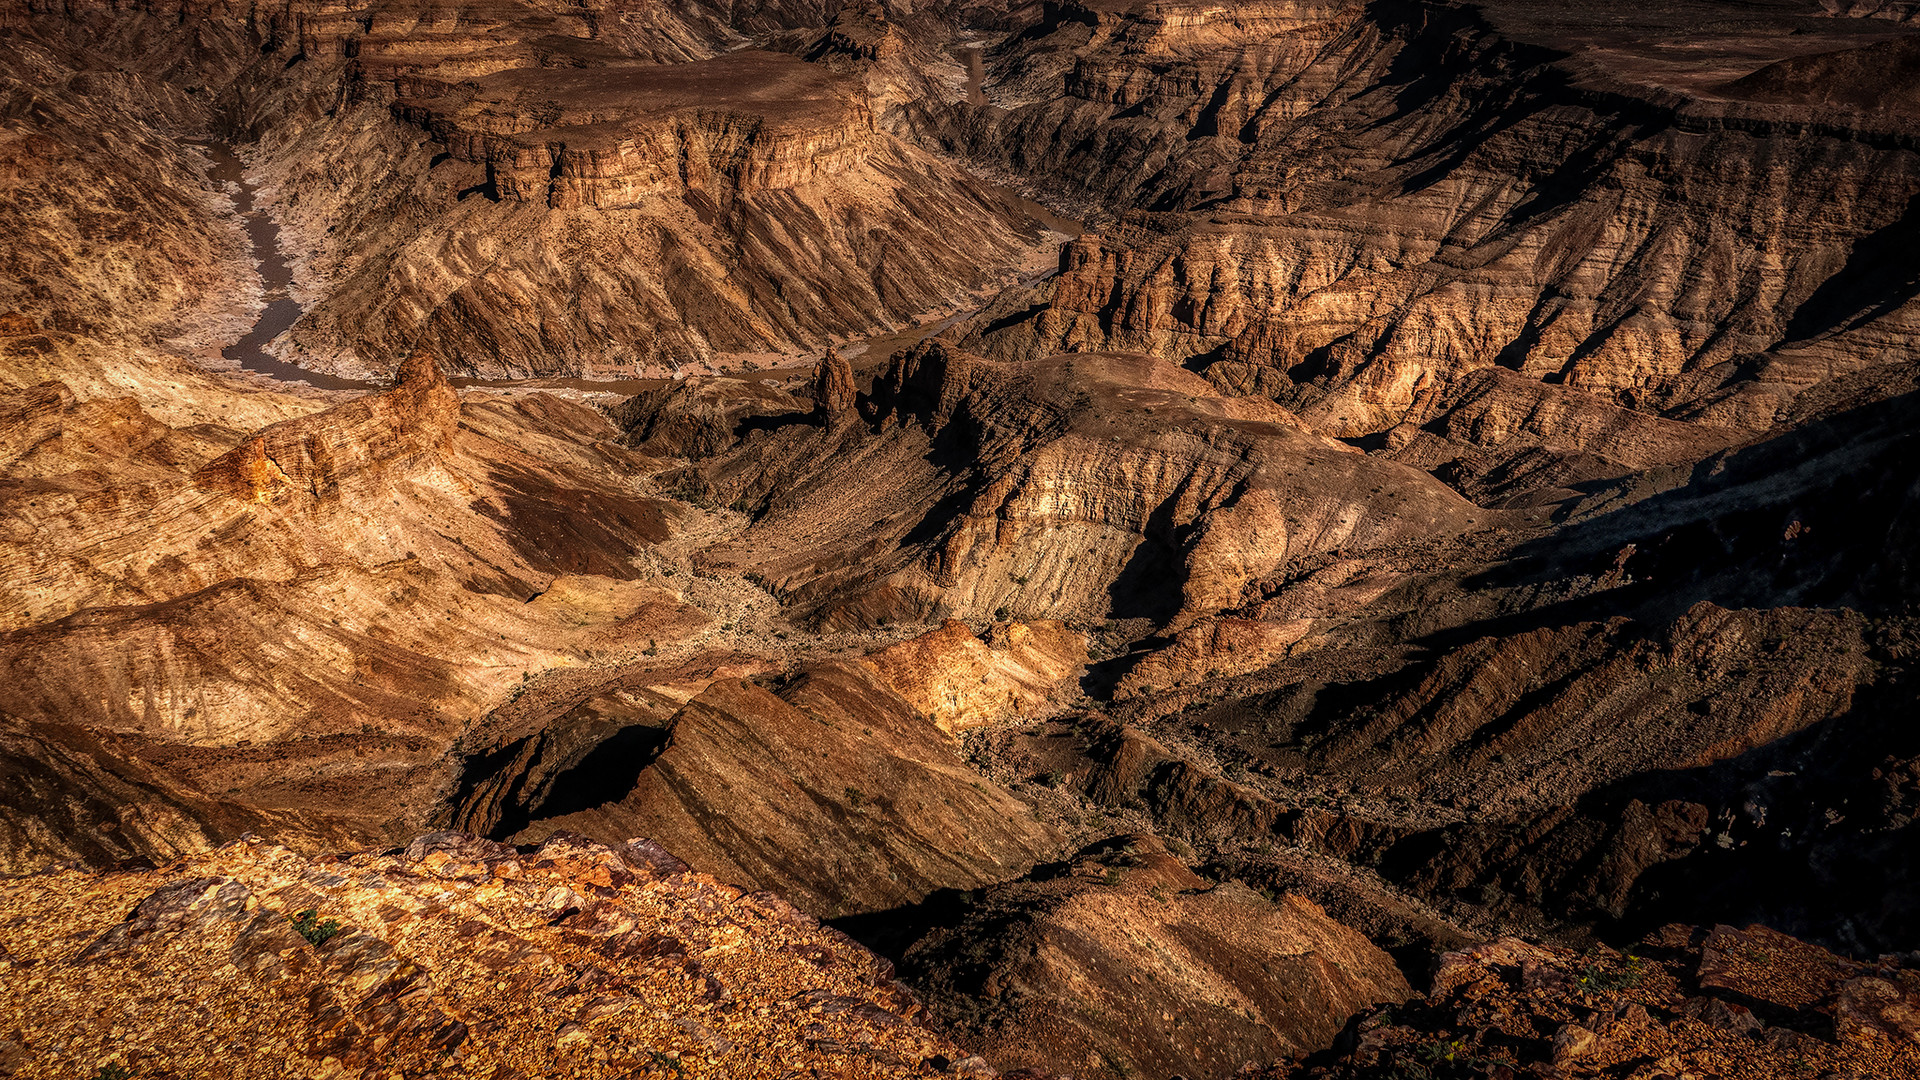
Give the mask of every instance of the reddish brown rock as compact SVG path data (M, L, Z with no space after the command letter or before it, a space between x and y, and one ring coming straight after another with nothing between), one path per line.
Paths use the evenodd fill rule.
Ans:
M812 389L816 414L829 424L841 423L851 418L857 394L852 367L830 346L815 368Z
M268 1068L322 1077L448 1069L462 1074L612 1077L659 1069L681 1076L770 1077L798 1067L844 1077L933 1076L967 1055L916 1021L921 1006L877 957L779 900L693 874L649 840L606 846L559 836L525 853L456 833L419 836L399 855L304 858L253 840L159 869L98 875L65 870L11 881L0 891L1 990L12 1053L63 1074L241 1076Z

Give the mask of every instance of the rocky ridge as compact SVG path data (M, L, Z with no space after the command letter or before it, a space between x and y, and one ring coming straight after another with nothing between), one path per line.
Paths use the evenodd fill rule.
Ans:
M1898 252L1916 189L1912 138L1897 110L1879 112L1865 74L1876 51L1905 49L1900 31L1882 20L1834 19L1812 9L1757 18L1710 5L1661 5L1643 16L1687 43L1668 55L1561 6L1517 3L1289 7L1295 26L1237 41L1245 13L1156 4L1177 19L1068 3L998 48L994 107L959 106L946 138L959 150L1129 208L1067 248L1060 277L1029 296L1009 297L963 341L993 357L1032 357L1065 348L1142 350L1202 369L1224 385L1278 399L1319 431L1354 439L1427 429L1464 378L1502 368L1643 413L1731 429L1766 430L1812 385L1862 366L1910 359L1914 296ZM1813 56L1856 56L1859 68L1831 61L1833 100L1781 91L1765 106L1743 96L1742 74L1772 86ZM1837 213L1812 219L1791 193L1812 189Z

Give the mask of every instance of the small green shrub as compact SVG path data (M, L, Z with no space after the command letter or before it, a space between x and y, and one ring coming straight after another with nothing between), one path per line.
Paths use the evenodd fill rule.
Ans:
M1464 1039L1439 1040L1414 1049L1410 1059L1400 1056L1405 1051L1396 1051L1387 1075L1397 1080L1464 1080L1470 1077L1480 1077L1503 1062L1473 1053Z
M134 1075L128 1067L117 1063L110 1063L100 1067L90 1080L129 1080Z
M290 921L296 930L311 944L317 947L323 944L341 932L343 928L337 920L332 919L320 920L316 909L306 909L291 916Z
M1591 961L1592 954L1589 954L1589 961L1582 969L1577 982L1582 989L1602 993L1616 992L1637 986L1647 975L1647 962L1629 952L1623 957L1625 966L1618 970L1611 970Z

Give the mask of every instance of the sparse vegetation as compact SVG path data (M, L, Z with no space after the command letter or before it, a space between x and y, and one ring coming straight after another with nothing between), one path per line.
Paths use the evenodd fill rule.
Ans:
M1647 962L1630 951L1623 956L1623 967L1611 968L1596 962L1594 953L1590 953L1576 981L1582 989L1604 993L1609 993L1631 988L1641 983L1647 974Z
M306 909L295 914L289 918L296 931L311 944L317 947L323 945L345 929L337 920L331 919L321 920L316 909Z
M1439 1039L1408 1051L1397 1051L1385 1074L1395 1080L1464 1080L1469 1077L1484 1076L1504 1063L1474 1052L1464 1038Z

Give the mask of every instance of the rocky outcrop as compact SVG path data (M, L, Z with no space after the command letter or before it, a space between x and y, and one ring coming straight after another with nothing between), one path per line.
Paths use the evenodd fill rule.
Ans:
M1286 411L1258 401L1225 397L1192 373L1134 354L1077 353L1018 363L996 363L935 343L894 355L867 408L871 426L825 437L809 426L768 420L742 426L729 447L693 465L687 476L719 501L764 505L748 535L707 555L715 568L753 571L827 625L849 625L987 610L997 618L1144 619L1178 625L1240 603L1247 586L1297 559L1332 549L1381 547L1454 533L1491 518L1427 475L1302 431ZM654 408L626 414L635 433L684 428L677 403L662 398ZM848 521L875 523L873 530L846 531Z
M301 490L316 501L342 500L363 501L397 480L426 469L451 452L459 421L459 398L430 353L417 351L396 373L396 386L387 393L360 398L317 417L289 421L266 429L194 473L197 484L224 491L244 501L264 503Z
M0 1059L8 1074L238 1076L267 1069L330 1077L450 1070L479 1076L576 1075L775 1076L799 1069L843 1078L947 1075L968 1056L918 1022L921 1006L881 959L770 894L750 894L694 872L650 840L604 846L560 836L525 852L459 834L434 832L393 854L306 857L253 840L160 868L95 874L68 870L9 880L1 890L0 998L10 1019Z
M56 332L0 338L20 387L0 389L0 409L11 415L0 488L0 655L15 673L0 698L10 752L0 836L6 866L26 871L55 860L169 857L254 830L305 843L372 843L424 824L459 733L543 671L591 661L643 660L650 641L696 635L709 620L673 593L639 581L634 555L667 537L679 510L644 497L620 473L639 461L610 446L614 430L592 411L550 399L463 402L423 354L394 389L335 405L242 388L165 359Z
M396 112L435 133L455 159L486 166L490 183L503 201L540 201L554 209L627 207L653 197L705 191L713 201L836 179L859 167L874 150L878 131L858 94L822 69L776 53L745 51L687 64L598 69L585 76L576 69L525 69L487 79L450 97L404 98L395 103ZM530 120L539 125L531 132L516 131Z
M983 642L958 621L949 620L939 630L870 654L865 660L891 686L943 730L950 734L991 722L1032 718L1056 708L1072 678L1083 670L1088 659L1085 638L1056 621L994 625Z
M830 347L816 367L812 387L816 418L830 426L852 419L858 393L850 364Z

